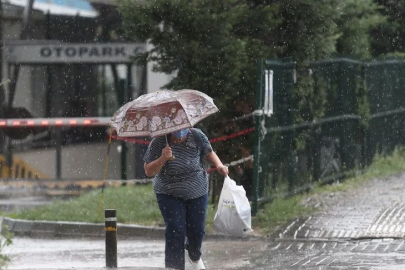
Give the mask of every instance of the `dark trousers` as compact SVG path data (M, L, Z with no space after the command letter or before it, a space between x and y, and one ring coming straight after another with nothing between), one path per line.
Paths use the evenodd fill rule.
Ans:
M184 270L185 268L185 249L187 249L191 260L198 261L201 256L201 249L203 238L205 234L205 224L208 199L208 194L194 199L185 200L164 194L156 194L159 207L165 222L165 267Z

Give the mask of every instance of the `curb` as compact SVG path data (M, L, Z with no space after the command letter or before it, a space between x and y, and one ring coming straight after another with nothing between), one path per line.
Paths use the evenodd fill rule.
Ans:
M105 237L105 227L104 223L65 222L39 221L20 220L4 217L2 222L1 229L2 232L7 229L15 235L18 236L23 236L43 238L98 238ZM118 223L117 226L117 236L136 237L140 237L156 239L164 239L164 228L135 225L122 224Z
M13 219L4 216L1 226L1 232L8 230L16 236L21 236L37 238L105 238L105 223L66 222L50 221L36 221ZM132 237L138 237L150 239L157 239L164 240L165 236L165 228L161 227L134 225L117 223L117 236ZM249 235L245 237L239 237L217 234L206 234L204 239L240 240L259 239L263 239L263 237L255 235Z

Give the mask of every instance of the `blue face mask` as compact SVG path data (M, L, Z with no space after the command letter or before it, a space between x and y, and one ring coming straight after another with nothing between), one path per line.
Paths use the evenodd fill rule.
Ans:
M182 139L186 137L188 133L189 129L181 129L183 130L176 131L172 133L173 135L174 136L179 139Z

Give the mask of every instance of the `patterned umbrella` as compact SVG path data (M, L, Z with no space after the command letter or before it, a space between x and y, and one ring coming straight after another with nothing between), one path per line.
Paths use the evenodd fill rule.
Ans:
M114 115L111 119L110 124L116 131L118 136L123 137L141 137L148 136L155 137L171 133L178 130L191 127L200 121L212 114L216 113L218 109L209 96L199 91L195 90L184 89L176 91L160 91L143 95L132 101L122 106Z

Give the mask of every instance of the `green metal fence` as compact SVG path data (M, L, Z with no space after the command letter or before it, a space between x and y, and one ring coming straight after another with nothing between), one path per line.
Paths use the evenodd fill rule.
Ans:
M255 137L254 150L254 167L252 199L252 213L256 214L258 206L261 202L270 201L278 196L289 196L305 190L318 182L327 183L341 179L350 172L360 171L371 162L376 153L390 153L396 146L405 143L405 62L401 60L367 61L357 61L349 59L332 59L313 62L307 65L299 65L290 60L262 60L258 66L258 86L256 92ZM272 71L274 94L273 98L274 114L269 117L260 113L264 105L266 71ZM316 107L318 99L320 105Z

